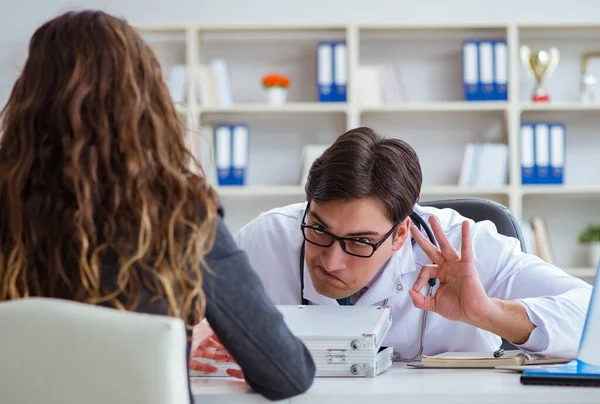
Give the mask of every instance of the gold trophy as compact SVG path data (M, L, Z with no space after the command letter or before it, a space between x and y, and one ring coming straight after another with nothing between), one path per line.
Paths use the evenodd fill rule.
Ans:
M535 89L532 94L532 102L546 102L550 101L549 95L546 92L542 86L542 80L550 76L554 71L558 65L559 59L559 52L557 48L550 48L548 51L542 50L532 53L531 49L528 46L524 45L520 47L520 54L521 60L525 68L532 77L535 77L536 81Z

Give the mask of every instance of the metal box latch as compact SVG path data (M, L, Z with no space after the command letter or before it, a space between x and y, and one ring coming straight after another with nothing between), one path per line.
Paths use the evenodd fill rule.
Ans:
M328 349L326 352L326 360L327 364L345 364L346 362L346 350L344 349Z

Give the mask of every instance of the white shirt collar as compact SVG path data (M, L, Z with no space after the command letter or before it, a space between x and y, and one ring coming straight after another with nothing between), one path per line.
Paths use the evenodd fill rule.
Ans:
M389 260L385 263L382 271L362 297L355 303L358 305L373 305L381 302L393 296L404 288L402 281L401 275L405 273L414 272L416 268L410 236L409 236L402 247L391 256Z

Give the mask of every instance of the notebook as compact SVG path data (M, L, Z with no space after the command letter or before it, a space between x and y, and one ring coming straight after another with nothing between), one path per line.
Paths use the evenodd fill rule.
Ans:
M600 288L600 272L597 270L596 276L578 351L577 357L572 361L562 366L540 369L524 370L521 376L520 380L522 384L531 385L556 385L589 386L600 387L600 293L597 288ZM600 261L597 268L600 269Z
M562 364L550 364L530 365L508 366L496 366L495 369L498 370L502 370L512 372L521 373L526 370L531 369L543 369L556 367L565 365L561 363Z
M574 358L564 358L550 357L528 353L518 350L510 350L505 352L502 356L497 358L493 356L493 352L448 352L431 356L423 356L421 361L422 367L433 368L494 368L500 366L514 366L567 363Z

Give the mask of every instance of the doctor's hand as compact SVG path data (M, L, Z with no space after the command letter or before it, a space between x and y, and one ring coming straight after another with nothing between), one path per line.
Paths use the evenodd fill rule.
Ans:
M492 301L487 295L478 275L474 262L471 244L469 221L462 222L462 239L460 253L450 243L436 218L432 216L429 220L431 228L437 241L439 248L434 245L413 225L411 229L411 235L434 264L423 266L413 287L409 292L415 306L421 309L435 312L448 319L467 323L475 325L485 318L492 305ZM429 278L438 278L439 286L434 295L430 297L423 294L422 290L426 292Z
M191 356L189 362L189 369L195 371L207 373L216 373L219 369L209 364L195 360L194 358L202 358L220 362L228 362L235 363L235 361L215 335L207 321L204 320L194 326L192 334ZM227 369L226 371L229 376L235 377L240 379L244 379L243 373L237 369Z

